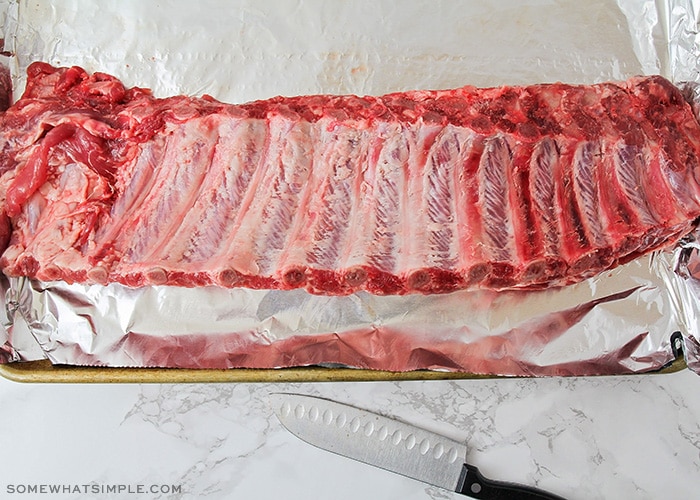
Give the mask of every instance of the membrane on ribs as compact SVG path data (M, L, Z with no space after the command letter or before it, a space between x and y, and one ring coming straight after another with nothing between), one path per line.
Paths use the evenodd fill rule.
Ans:
M575 283L657 249L672 245L689 232L700 213L698 174L700 126L678 89L662 77L637 77L624 82L589 85L545 84L528 86L400 92L377 97L319 95L275 98L238 105L224 104L208 96L155 98L146 89L128 88L110 75L37 63L30 66L24 96L0 117L0 235L3 251L0 264L7 275L85 283L117 282L130 286L154 285L247 287L271 289L303 288L318 294L348 294L362 289L375 294L440 293L475 287L496 289L537 288Z

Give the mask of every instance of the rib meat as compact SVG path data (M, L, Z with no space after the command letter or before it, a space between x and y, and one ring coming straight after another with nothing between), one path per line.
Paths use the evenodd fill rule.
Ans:
M99 284L249 287L271 289L305 288L315 294L348 294L362 289L375 294L438 293L473 287L500 289L569 285L677 241L690 231L700 212L700 126L678 89L661 77L636 77L625 82L590 85L543 84L533 86L401 92L378 97L330 96L279 97L240 105L223 104L208 96L155 99L146 89L126 88L113 76L35 63L29 67L26 91L21 99L0 116L0 238L4 249L0 263L6 275Z

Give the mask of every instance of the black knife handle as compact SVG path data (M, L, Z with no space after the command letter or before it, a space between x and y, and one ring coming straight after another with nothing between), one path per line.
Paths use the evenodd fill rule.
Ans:
M464 464L461 474L458 487L457 492L480 500L566 500L561 497L556 495L533 488L516 484L491 480L486 478L479 472L478 468L468 464Z

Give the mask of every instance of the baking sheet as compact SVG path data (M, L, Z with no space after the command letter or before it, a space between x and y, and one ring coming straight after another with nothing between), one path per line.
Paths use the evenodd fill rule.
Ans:
M8 3L4 29L16 98L24 87L24 69L35 59L115 74L127 84L152 88L155 96L208 94L232 104L279 95L330 93L378 94L411 89L553 82L588 83L623 79L636 74L662 74L676 81L698 81L697 11L689 2L617 1L576 2L526 1L377 1L91 2L74 0L55 4L23 1ZM318 297L302 291L265 291L150 287L135 290L119 286L87 286L8 280L3 355L6 361L47 359L56 364L132 367L161 366L214 369L246 367L273 368L322 364L395 371L424 369L498 375L584 375L656 371L676 359L671 337L680 330L689 353L698 344L694 280L676 273L680 249L650 256L570 288L527 293L460 292L442 296L377 297L362 293L347 297Z
M501 377L493 375L479 375L470 373L427 370L405 371L401 372L333 367L294 367L279 369L190 369L97 367L70 365L54 365L48 359L0 365L0 375L9 380L24 383L231 383L322 382L365 382L388 381L476 379L491 379ZM664 375L687 369L684 358L680 356L668 364L647 374Z

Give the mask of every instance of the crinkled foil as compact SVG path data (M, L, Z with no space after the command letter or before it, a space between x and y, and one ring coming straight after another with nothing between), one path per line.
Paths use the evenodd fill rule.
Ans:
M569 375L634 372L661 367L672 360L671 334L681 328L672 296L667 291L660 268L670 267L669 255L660 255L622 267L603 279L593 280L566 290L497 293L489 291L452 293L448 295L385 297L361 293L342 297L315 296L302 291L274 291L148 287L133 289L118 285L84 286L26 281L23 309L28 308L27 321L38 343L54 363L230 368L337 364L384 370L449 369L478 373L524 375Z
M503 375L589 375L645 372L662 368L676 358L675 335L681 334L688 367L700 373L700 262L693 237L677 248L651 255L569 288L526 292L465 291L444 295L375 296L364 293L343 297L315 296L304 292L206 288L87 286L14 279L0 281L7 309L0 317L0 361L47 358L56 364L217 368L337 365L397 371L427 369ZM378 94L401 90L565 81L579 84L623 79L636 74L662 74L677 82L700 82L697 6L688 1L464 1L258 1L149 2L138 0L109 3L72 0L54 3L0 0L0 9L5 8L4 31L16 98L24 86L24 70L34 59L114 74L130 85L149 87L159 96L206 93L231 103L274 96L316 93Z

